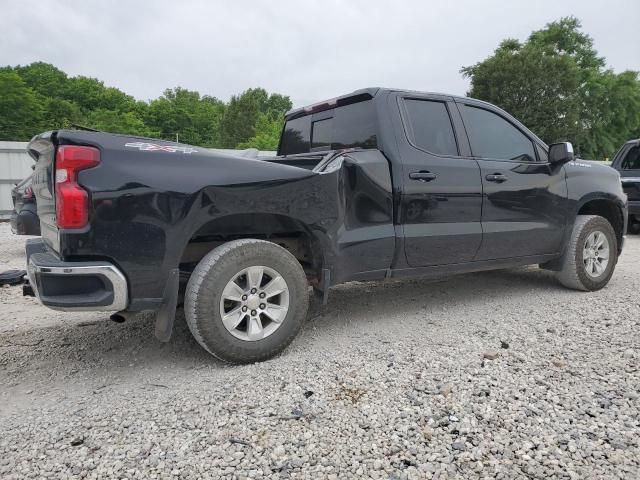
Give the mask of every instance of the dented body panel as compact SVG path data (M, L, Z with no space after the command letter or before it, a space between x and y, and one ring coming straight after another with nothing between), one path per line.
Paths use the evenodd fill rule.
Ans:
M54 145L77 144L94 146L101 151L101 164L97 167L79 172L78 182L91 193L91 225L85 230L57 230L57 241L48 240L49 246L58 252L61 260L71 261L103 259L116 265L127 277L134 309L160 303L169 271L179 268L183 252L196 233L205 228L206 236L225 240L238 235L277 238L279 234L300 229L314 241L317 256L314 269L331 271L331 284L358 278L383 277L393 258L395 241L392 213L392 189L388 161L378 150L351 152L341 157L342 167L327 174L276 162L225 155L196 148L188 153L129 148L130 137L90 132L60 131L49 138ZM259 221L266 216L270 219L267 232ZM281 228L274 227L273 218L281 219ZM234 231L234 226L242 226L242 231ZM40 217L54 219L53 214ZM246 230L249 224L255 231Z

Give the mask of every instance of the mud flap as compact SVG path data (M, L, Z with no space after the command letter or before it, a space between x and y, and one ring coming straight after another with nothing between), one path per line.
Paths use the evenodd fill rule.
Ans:
M155 336L159 341L168 342L171 337L175 316L178 297L180 274L179 269L174 269L170 271L164 291L162 304L156 315L155 330Z
M331 283L330 276L330 269L322 269L322 277L320 283L318 287L314 287L313 291L317 298L322 301L323 306L327 305L328 301L329 288Z

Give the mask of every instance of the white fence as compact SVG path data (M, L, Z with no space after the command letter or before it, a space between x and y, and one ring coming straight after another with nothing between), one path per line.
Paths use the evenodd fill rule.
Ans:
M8 217L13 209L11 195L11 191L14 185L31 174L32 170L33 161L26 151L27 142L0 141L0 219ZM215 151L248 157L269 156L275 155L276 152L266 151L259 151L254 149L242 150L226 150L216 149Z
M13 208L11 196L11 190L14 185L31 174L32 170L33 161L26 151L27 142L22 142L0 141L0 217L8 217Z

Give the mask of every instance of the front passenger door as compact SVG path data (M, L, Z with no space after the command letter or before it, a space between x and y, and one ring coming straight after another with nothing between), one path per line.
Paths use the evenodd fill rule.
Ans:
M482 217L481 221L483 233L482 244L474 260L478 261L554 254L560 251L568 212L566 179L563 167L552 167L546 160L546 151L506 116L484 106L462 101L457 104L464 122L473 156L479 163L483 188Z

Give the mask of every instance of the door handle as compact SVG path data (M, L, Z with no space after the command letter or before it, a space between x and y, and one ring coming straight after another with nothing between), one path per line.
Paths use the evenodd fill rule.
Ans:
M437 174L426 171L420 171L416 172L412 172L409 174L409 178L415 180L417 180L425 182L429 182L436 179L437 178Z
M494 174L490 174L486 175L485 179L492 182L501 183L507 181L507 177L502 174L496 173Z

